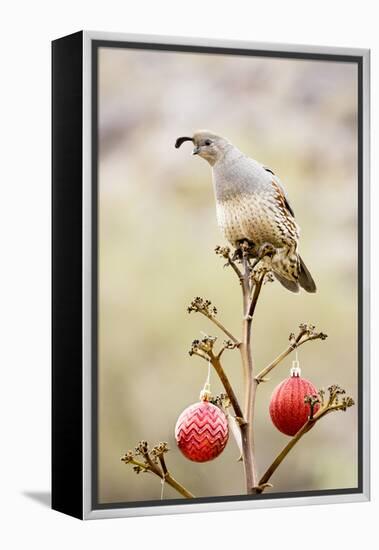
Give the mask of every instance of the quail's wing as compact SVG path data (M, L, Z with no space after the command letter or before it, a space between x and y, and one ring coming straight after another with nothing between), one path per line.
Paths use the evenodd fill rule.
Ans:
M266 167L263 168L268 172L272 174L272 182L277 193L280 201L283 203L286 209L292 216L293 217L295 217L295 215L292 207L289 201L288 195L286 190L283 184L279 178L275 174L272 170Z

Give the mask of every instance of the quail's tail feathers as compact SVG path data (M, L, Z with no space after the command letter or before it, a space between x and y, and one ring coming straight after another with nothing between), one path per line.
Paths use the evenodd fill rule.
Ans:
M301 287L305 290L310 293L315 293L316 291L316 285L310 273L302 259L300 255L299 258L300 267L298 280Z
M288 290L295 293L299 293L299 285L306 291L310 293L315 293L317 289L316 290L316 285L310 273L300 255L299 258L299 271L297 280L289 279L283 276L283 274L278 272L274 270L274 274L277 280Z
M274 275L279 282L288 290L292 292L297 293L299 292L299 285L297 281L291 280L286 278L281 274L275 271L273 271Z

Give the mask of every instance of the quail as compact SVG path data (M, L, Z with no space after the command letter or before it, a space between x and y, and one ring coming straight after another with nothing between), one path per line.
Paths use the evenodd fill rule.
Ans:
M211 166L218 224L226 240L237 250L242 242L247 241L258 257L258 251L265 248L274 250L270 255L270 266L277 280L287 289L293 292L299 292L299 286L309 293L316 293L316 285L310 273L298 252L300 230L289 202L287 193L279 178L268 168L244 154L228 140L209 131L197 131L192 137L183 136L176 140L175 147L179 148L185 141L190 141L194 144L193 155L198 155L207 161Z

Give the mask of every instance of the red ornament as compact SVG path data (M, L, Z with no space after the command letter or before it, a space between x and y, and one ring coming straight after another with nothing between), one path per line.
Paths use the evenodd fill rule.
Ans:
M272 421L278 430L287 435L291 436L295 435L308 419L310 412L310 404L303 402L306 395L317 395L317 389L312 383L300 376L300 368L291 369L291 376L279 384L273 392L270 403L269 410ZM315 414L319 408L319 404L316 404L313 410Z
M175 429L175 438L178 446L182 453L189 459L196 462L204 462L212 460L221 454L227 442L229 433L227 418L221 409L205 400L191 405L182 412L177 421Z

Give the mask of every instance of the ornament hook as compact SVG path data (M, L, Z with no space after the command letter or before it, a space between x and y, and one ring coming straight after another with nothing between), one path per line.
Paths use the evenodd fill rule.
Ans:
M211 363L209 359L208 362L208 368L207 377L203 388L201 392L200 393L200 400L205 401L209 401L212 395L211 393L210 386L211 365Z
M295 354L295 360L292 361L292 368L290 369L290 373L291 377L300 377L301 375L301 370L299 361L298 356L298 351L296 347Z

